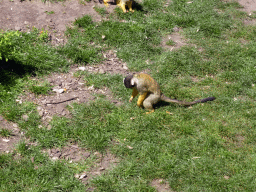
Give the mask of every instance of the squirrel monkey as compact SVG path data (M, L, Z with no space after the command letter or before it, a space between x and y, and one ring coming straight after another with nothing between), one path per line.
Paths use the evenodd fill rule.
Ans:
M132 0L116 0L116 4L120 7L121 7L121 8L125 14L125 12L127 12L125 7L126 3L128 7L130 12L134 12L134 10L132 10ZM110 0L103 0L104 3L107 8L108 6L108 1Z
M137 105L140 107L144 106L145 109L150 110L147 113L155 112L154 111L153 105L157 103L162 100L166 102L175 103L183 105L188 106L198 103L202 103L215 100L215 97L210 97L198 100L191 102L180 101L175 99L172 99L167 97L162 93L161 92L159 84L149 75L144 73L137 73L139 74L132 75L128 75L128 76L124 78L124 84L126 88L133 88L132 96L130 97L129 102L131 102L135 96L136 97L139 93L139 99L138 97Z

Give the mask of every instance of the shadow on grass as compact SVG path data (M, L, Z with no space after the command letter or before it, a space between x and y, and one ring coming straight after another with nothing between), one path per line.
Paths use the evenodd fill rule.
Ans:
M155 110L156 109L167 106L172 105L170 103L163 101L159 101L158 103L154 105Z
M133 6L132 4L133 9L137 10L138 11L144 11L141 5L134 1L133 2Z
M32 75L33 76L35 75L35 71L37 71L37 68L34 66L29 65L25 65L20 62L19 62L12 60L8 60L7 63L4 57L3 60L0 60L0 84L6 87L9 87L15 85L15 83L16 79L21 78L28 74Z
M190 105L186 106L187 105L180 105L175 103L171 103L163 101L159 101L158 103L154 105L154 108L159 108L171 105L176 106L178 106L186 108L190 107Z

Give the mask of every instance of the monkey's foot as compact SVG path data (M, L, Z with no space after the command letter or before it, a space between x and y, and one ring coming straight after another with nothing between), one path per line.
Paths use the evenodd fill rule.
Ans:
M154 108L153 110L146 112L146 114L149 114L154 112Z
M130 0L131 1L127 2L127 5L129 9L129 11L133 13L135 11L133 10L132 9L132 1Z
M120 7L121 7L121 8L125 14L127 12L125 6L126 5L122 3L118 3L120 4L116 4Z
M144 106L141 104L136 103L138 104L136 105L140 108L142 108Z

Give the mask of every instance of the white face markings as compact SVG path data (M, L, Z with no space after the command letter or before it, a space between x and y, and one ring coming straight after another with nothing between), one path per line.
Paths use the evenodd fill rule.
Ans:
M136 84L137 86L138 82L138 79L136 78L132 78L131 83L132 87L133 86Z
M135 83L133 78L132 80L131 78L131 85L134 86L134 82Z

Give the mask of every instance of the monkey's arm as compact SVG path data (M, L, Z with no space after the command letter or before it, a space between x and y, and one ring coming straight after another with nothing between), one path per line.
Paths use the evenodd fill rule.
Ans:
M104 3L107 8L109 6L108 3L109 0L103 0Z
M140 95L137 102L137 106L141 107L143 105L143 101L144 101L148 94L149 93L145 92L141 94Z
M136 88L134 86L133 90L132 95L129 100L129 102L132 102L133 98L137 96L138 94L138 92Z
M117 4L120 8L121 6L121 8L125 14L126 12L125 3L124 3L121 1L120 0Z

